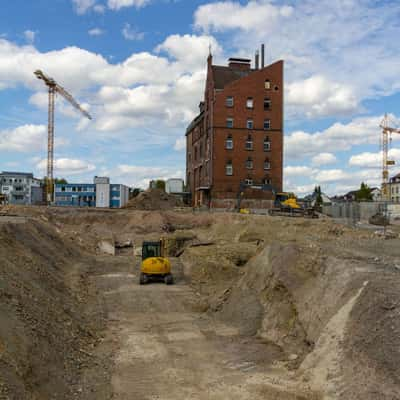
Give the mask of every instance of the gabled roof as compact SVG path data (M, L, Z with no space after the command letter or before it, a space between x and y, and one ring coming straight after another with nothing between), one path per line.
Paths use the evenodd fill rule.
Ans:
M222 66L212 65L212 71L215 89L223 89L227 85L232 82L241 78L247 76L255 71L250 69L249 70L245 70L227 67L228 66Z

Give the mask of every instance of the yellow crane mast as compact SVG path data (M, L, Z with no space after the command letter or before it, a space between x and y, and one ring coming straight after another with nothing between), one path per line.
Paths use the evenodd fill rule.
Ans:
M383 200L390 200L390 196L388 184L389 182L389 166L394 165L396 161L388 159L389 145L391 138L392 133L400 133L400 129L394 128L389 126L389 118L387 114L386 114L380 125L382 129L381 147L382 149L382 196Z
M80 106L80 105L73 97L70 93L69 93L52 78L46 75L40 70L36 70L34 73L38 79L42 80L48 88L48 133L47 166L46 186L47 202L50 203L53 201L53 182L54 178L53 174L54 168L54 121L55 99L55 94L58 93L65 99L75 108L81 112L84 116L91 120L92 118L90 114Z

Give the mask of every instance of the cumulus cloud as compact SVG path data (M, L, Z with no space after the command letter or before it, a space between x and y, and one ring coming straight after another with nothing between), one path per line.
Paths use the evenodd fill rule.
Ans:
M247 31L253 30L260 26L273 28L281 17L285 18L290 16L293 12L293 8L289 6L277 6L273 5L268 1L263 0L259 1L250 1L244 6L237 2L229 1L217 2L200 6L196 11L194 18L196 27L205 30L223 31L240 28Z
M337 162L337 159L335 155L331 153L327 153L326 152L318 154L312 158L311 162L313 166L320 166L334 164Z
M42 149L44 145L47 131L46 126L42 125L23 125L12 129L0 131L0 152L23 152L27 153Z
M284 173L285 177L289 178L296 177L308 177L314 173L315 173L315 169L314 171L311 167L305 166L286 166L284 169Z
M135 28L130 25L129 23L125 23L125 24L121 32L122 32L123 37L128 40L134 41L143 40L145 34L144 33L139 31Z
M104 171L105 175L112 177L113 180L123 183L131 187L139 187L144 189L148 188L150 180L161 179L166 180L172 178L179 178L183 179L184 175L184 172L178 168L168 167L154 167L123 164L119 164L116 168L110 170Z
M354 155L350 157L349 162L349 166L355 167L366 168L378 168L378 169L382 168L383 156L382 152L370 153L372 152L366 152ZM389 160L395 161L397 166L400 162L400 149L394 148L389 150L388 155Z
M308 117L319 117L340 114L347 114L355 111L359 105L351 86L333 82L322 76L316 75L302 81L297 81L292 83L287 86L287 100L289 105L297 106L304 111Z
M333 152L350 150L354 146L365 144L378 144L380 139L380 133L379 124L381 123L383 116L375 116L373 117L364 117L356 118L346 124L338 122L323 131L312 133L301 131L296 131L288 135L285 139L285 156L289 159L295 159L311 157L318 155L328 149Z
M93 28L89 30L88 33L91 36L100 36L104 34L106 32L103 29L99 28Z
M93 164L83 160L66 158L59 158L54 160L54 175L61 175L65 176L70 175L75 175L93 172L97 167ZM47 165L47 160L44 159L38 162L36 166L38 170L42 172L46 171Z

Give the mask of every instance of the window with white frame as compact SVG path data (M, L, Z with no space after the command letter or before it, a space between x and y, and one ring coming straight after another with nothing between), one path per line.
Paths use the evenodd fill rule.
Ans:
M271 88L271 84L270 80L265 80L265 89L269 90Z
M264 161L264 170L270 170L271 168L270 160L267 157Z
M246 178L245 180L245 184L248 185L252 185L253 183L253 179L249 178Z
M271 128L271 123L270 119L264 119L264 130L270 130Z
M246 108L251 109L254 107L253 97L252 99L252 97L248 97L246 103Z
M233 118L227 118L226 121L226 127L229 128L233 128Z
M253 150L253 142L251 134L250 136L249 134L246 140L245 149L248 150Z
M234 103L234 99L233 96L230 96L226 97L226 106L229 107L233 107Z
M270 178L268 177L267 177L263 179L263 184L267 185L271 185L272 182Z
M247 125L246 123L247 129L253 129L253 119L247 119Z
M271 149L271 144L270 140L268 136L267 135L264 139L263 145L264 149L264 151L270 151Z
M248 157L246 161L246 168L249 169L253 169L253 161L251 157Z
M231 150L229 149L233 149L233 140L232 135L228 135L225 142L225 148Z
M225 166L225 171L227 176L232 176L233 174L233 168L232 161L227 161L226 165Z

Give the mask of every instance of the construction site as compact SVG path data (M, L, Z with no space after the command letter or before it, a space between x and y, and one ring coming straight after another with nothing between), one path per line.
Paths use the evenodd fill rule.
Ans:
M283 60L265 66L264 45L256 52L255 69L248 58L230 58L228 66L214 65L209 50L205 96L198 113L186 130L186 190L182 179L170 178L181 186L181 197L151 187L130 198L130 187L96 175L93 183L57 183L54 174L54 132L55 94L59 95L89 120L93 118L62 86L39 69L33 73L45 84L48 96L47 169L43 183L28 173L4 172L8 193L0 193L0 400L251 400L400 400L400 209L390 197L400 180L389 180L389 167L395 163L388 157L391 135L400 133L386 115L378 130L382 145L381 201L327 206L303 203L291 192L284 192L283 169ZM33 199L42 188L41 205L9 204L12 182ZM22 180L28 178L33 186L27 190Z
M0 399L7 399L274 399L336 399L391 400L399 398L400 326L399 312L400 268L399 227L391 225L391 235L386 237L372 230L346 227L327 217L317 219L219 213L196 213L189 209L142 210L138 207L121 210L99 210L10 206L3 208L0 218L0 275ZM142 242L157 240L164 238L175 281L174 285L159 283L139 284Z

